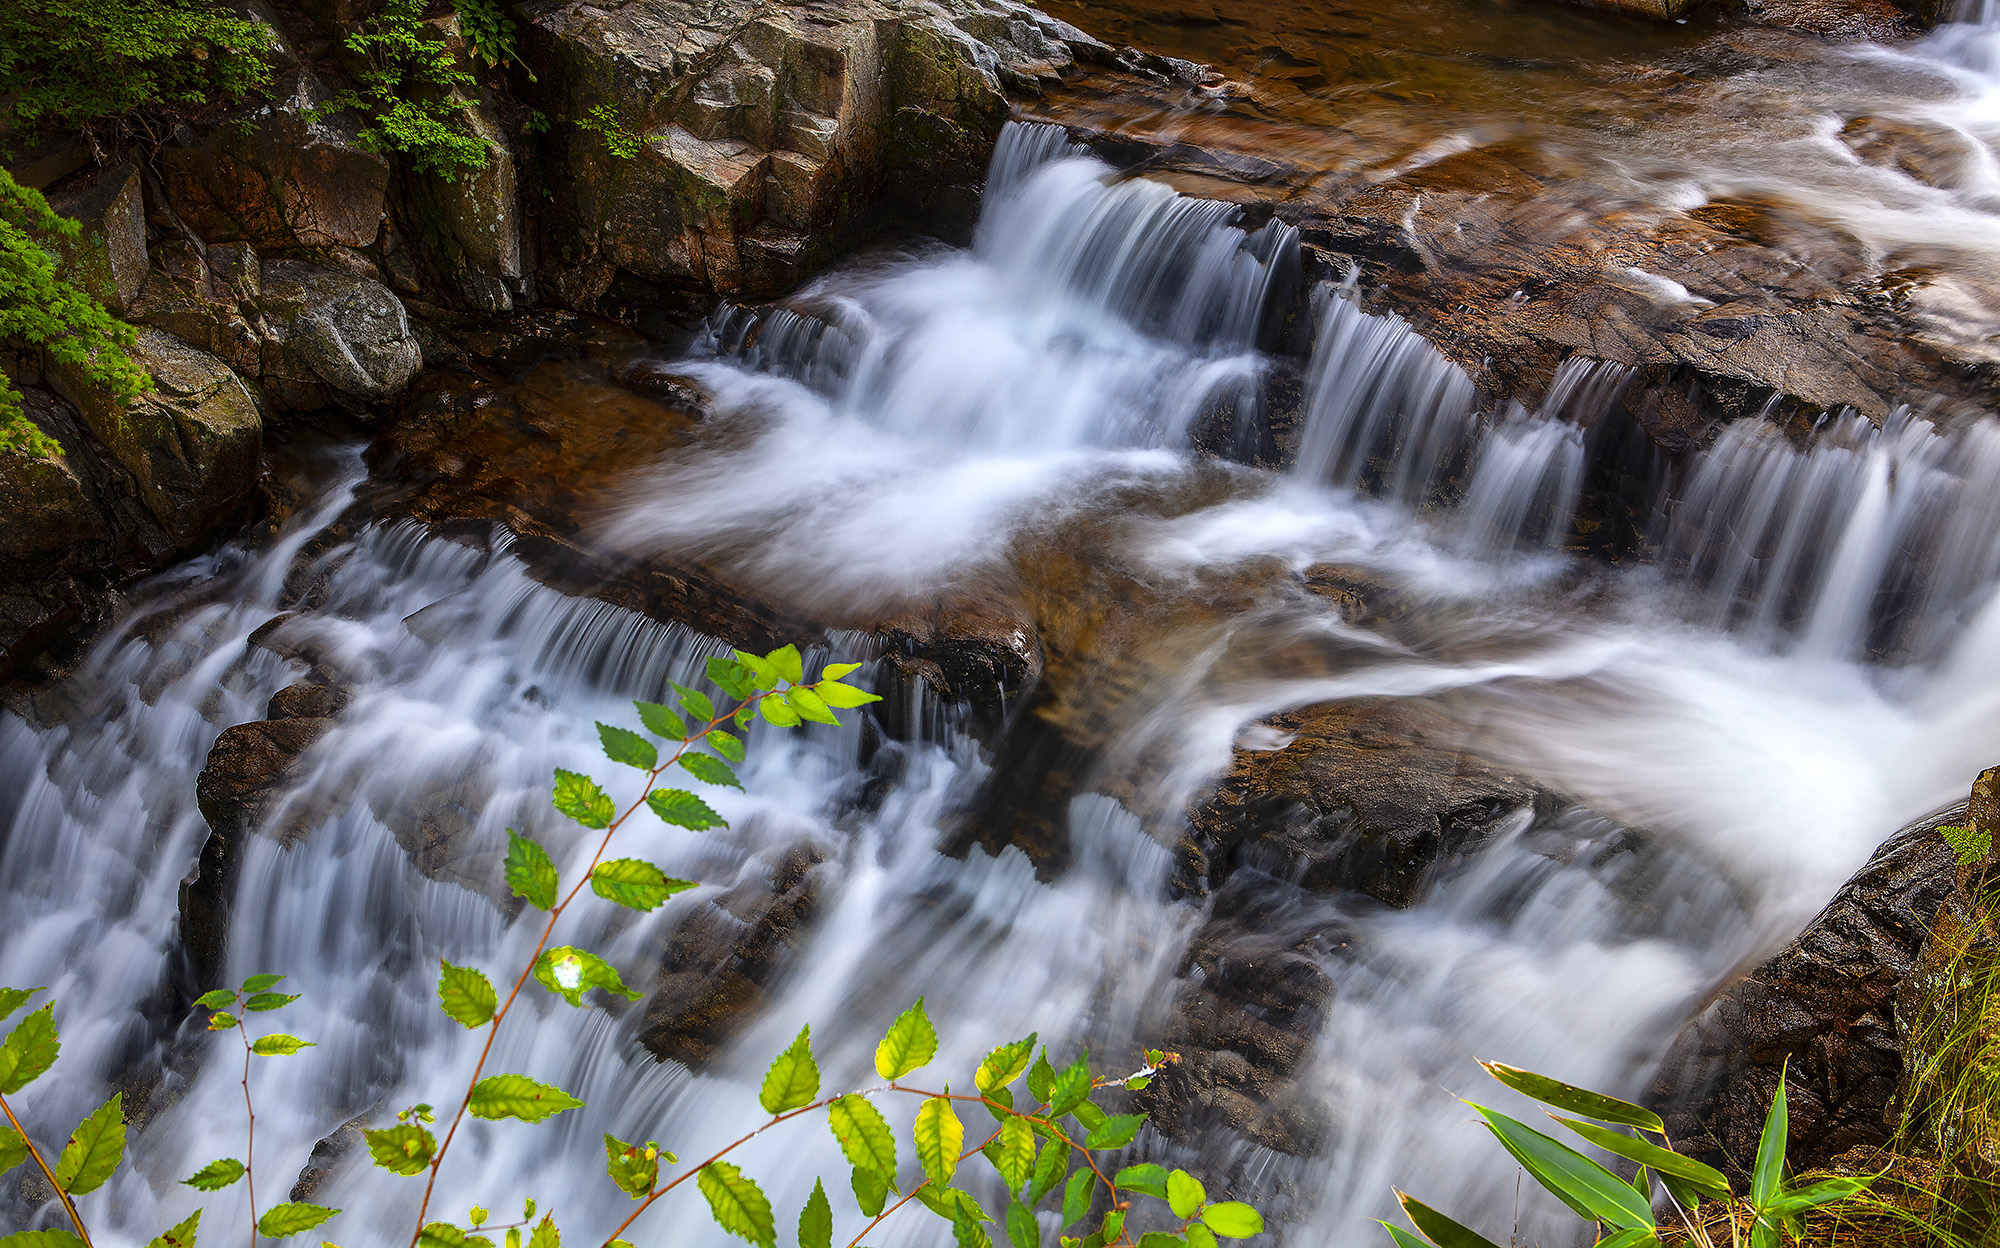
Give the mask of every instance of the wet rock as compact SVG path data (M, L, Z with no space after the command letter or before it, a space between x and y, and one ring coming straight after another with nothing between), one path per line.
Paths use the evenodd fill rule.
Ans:
M1841 129L1839 138L1865 163L1898 169L1919 182L1945 188L1965 186L1988 158L1965 133L1944 126L1913 121L1866 116L1851 120Z
M255 401L242 379L217 357L155 329L142 330L128 354L154 379L155 389L137 396L121 409L110 393L53 361L48 374L53 387L78 409L92 434L130 481L133 493L180 549L193 550L220 532L249 498L257 480L262 442L262 421Z
M318 76L303 70L284 74L273 83L268 103L252 104L205 127L193 146L163 146L157 157L168 201L184 223L207 242L248 242L262 249L365 247L376 242L383 220L389 176L389 162L359 145L359 126L352 113L314 114L333 94Z
M645 1023L638 1040L657 1056L698 1068L708 1063L732 1032L762 1004L765 990L813 917L822 873L817 869L825 856L813 845L799 845L786 852L764 880L741 884L699 908L675 926L664 939L644 1010Z
M180 935L189 963L183 990L190 998L220 983L225 964L230 903L247 838L260 828L299 757L333 725L330 717L270 719L229 727L219 735L196 782L196 801L211 831L191 872L182 882L180 893ZM312 816L302 813L286 825L295 837L310 825Z
M64 273L114 310L122 312L132 306L145 283L149 266L141 175L135 166L121 162L96 171L80 186L50 192L49 206L60 214L82 224L78 238L54 240L67 265Z
M1795 1170L1809 1168L1856 1147L1882 1145L1895 1128L1891 1107L1906 1066L1896 998L1917 967L1939 909L1959 883L1954 853L1934 828L1956 815L1912 826L1887 840L1799 937L1781 952L1723 991L1682 1029L1653 1084L1652 1095L1680 1147L1716 1165L1747 1174L1781 1069L1789 1062L1790 1158ZM1994 772L1981 780L1990 789Z
M30 456L18 450L0 448L0 557L12 557L56 551L80 542L110 537L107 524L86 493L84 484L66 454L49 457Z
M455 306L483 312L505 312L531 291L525 285L523 226L518 187L519 171L515 148L493 101L484 95L458 97L465 106L445 123L480 144L486 154L483 166L447 178L419 171L408 176L408 207L412 235ZM437 21L451 46L464 48L455 14Z
M346 1158L365 1147L364 1131L369 1118L364 1115L348 1122L316 1143L289 1194L288 1199L294 1202L311 1201L326 1181L335 1173Z
M987 152L1007 114L1004 85L1031 86L1058 75L1081 52L1098 55L1102 46L1067 25L1011 0L926 0L894 5L874 1L844 6L758 6L744 0L703 7L677 0L633 0L604 6L544 1L530 5L523 54L543 69L535 104L553 118L591 127L559 126L552 138L560 168L557 224L542 275L547 292L564 306L587 308L603 300L619 270L642 282L681 293L779 293L825 262L867 221L869 207L889 199L935 222L969 227Z
M655 359L640 359L611 368L608 376L613 383L698 419L706 412L713 397L698 380L674 369L671 363Z
M1208 891L1245 866L1318 892L1358 891L1394 906L1413 905L1444 862L1473 850L1512 814L1546 800L1534 785L1446 744L1451 722L1443 712L1408 700L1358 699L1278 715L1267 726L1286 740L1281 749L1238 749L1234 765L1211 796L1193 809L1180 886L1194 892Z
M325 406L335 396L363 402L384 401L400 393L421 368L422 354L401 301L378 282L297 262L275 261L262 264L258 303L267 325L262 374L274 400L299 410Z

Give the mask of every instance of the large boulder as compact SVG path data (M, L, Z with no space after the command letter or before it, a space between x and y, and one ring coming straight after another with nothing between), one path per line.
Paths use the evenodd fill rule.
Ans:
M259 476L263 428L257 404L241 378L217 357L158 330L143 329L128 354L154 381L155 387L121 408L110 393L73 371L51 363L48 380L80 412L90 432L131 482L131 490L178 548L191 551L216 535L248 499Z
M847 240L871 206L889 199L938 219L969 219L986 156L1008 110L1004 86L1052 77L1082 55L1102 56L1102 44L1014 0L885 0L773 7L740 0L705 6L678 0L634 0L606 5L541 0L528 5L523 55L542 69L536 102L556 124L551 185L560 188L544 273L548 293L569 306L592 306L621 270L642 282L683 292L749 294L786 290Z
M390 170L387 159L360 146L358 124L350 112L318 113L333 94L311 71L286 72L273 84L269 102L247 106L204 127L192 144L164 146L156 157L169 201L184 223L207 242L248 242L261 249L365 247L375 243L383 223Z
M58 213L79 222L82 228L77 238L55 240L65 263L65 273L113 310L123 312L131 307L146 281L149 264L141 174L134 165L120 162L97 171L50 194L48 203Z
M1956 812L1909 827L1888 839L1792 944L1724 990L1682 1029L1656 1077L1651 1093L1680 1148L1710 1163L1745 1174L1757 1151L1761 1129L1781 1072L1787 1071L1791 1125L1789 1156L1796 1170L1820 1165L1855 1147L1883 1145L1895 1133L1897 1090L1905 1075L1908 1021L1897 1001L1919 966L1941 908L1962 885L1955 853L1935 828L1963 817ZM1974 796L1984 826L2000 827L1993 791L2000 772L1987 772Z
M320 407L341 399L364 402L386 401L401 392L422 366L422 354L402 303L380 282L299 262L277 261L262 264L257 305L264 318L263 378L274 400L297 409Z

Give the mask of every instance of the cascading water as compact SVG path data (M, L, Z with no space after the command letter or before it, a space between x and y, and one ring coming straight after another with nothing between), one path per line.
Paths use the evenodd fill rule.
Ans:
M1402 326L1335 297L1323 306L1300 470L1289 477L1193 459L1184 438L1219 385L1261 375L1264 320L1294 277L1287 231L1239 229L1233 210L1111 175L1048 130L1011 130L975 249L880 260L828 277L777 310L730 312L687 364L716 399L691 448L634 476L598 532L618 550L697 553L804 612L883 612L958 587L1052 595L1032 552L1056 548L1188 611L1165 618L1188 635L1148 692L1104 703L1113 738L1066 818L1072 865L1046 885L1018 850L954 859L936 849L994 765L948 713L910 714L932 734L865 744L859 727L754 733L744 791L712 798L732 828L698 835L637 823L621 850L707 884L648 915L592 913L559 938L598 949L647 987L681 922L740 923L785 879L808 878L809 922L755 991L753 1016L696 1072L643 1051L654 1002L577 1013L540 995L501 1034L496 1065L558 1083L590 1103L542 1127L472 1123L439 1180L438 1211L534 1195L578 1242L598 1242L631 1207L601 1176L600 1132L701 1156L752 1120L761 1068L808 1021L829 1088L864 1079L881 1028L920 993L944 1031L939 1070L962 1071L992 1042L1038 1030L1054 1051L1128 1052L1171 1018L1183 950L1212 903L1169 895L1174 854L1101 788L1142 775L1171 809L1230 766L1232 748L1283 745L1245 727L1285 709L1345 698L1415 699L1446 710L1461 744L1562 796L1555 813L1524 807L1405 911L1269 878L1278 921L1305 932L1335 996L1295 1076L1330 1124L1311 1157L1282 1156L1228 1134L1138 1148L1199 1159L1214 1181L1285 1214L1294 1243L1368 1243L1395 1182L1501 1237L1513 1213L1514 1171L1446 1091L1481 1088L1474 1057L1509 1060L1612 1091L1636 1092L1686 1006L1737 964L1792 934L1890 828L1953 797L2000 749L2000 610L1991 597L1993 521L1942 507L1930 480L1974 481L1991 433L1841 425L1808 451L1735 430L1693 471L1666 543L1687 579L1568 565L1537 549L1576 504L1581 441L1625 377L1584 360L1568 365L1538 413L1476 421L1469 381ZM176 971L179 884L205 838L192 787L214 736L302 677L344 684L350 702L299 763L236 871L225 977L283 970L303 997L284 1018L320 1047L257 1070L259 1194L283 1193L320 1139L463 1087L475 1046L432 1008L437 958L509 974L536 936L494 900L505 827L524 828L571 860L589 852L545 806L551 768L588 768L615 786L590 725L693 675L719 642L536 585L509 552L380 523L318 535L352 497L356 468L264 549L227 549L165 579L59 690L48 726L4 720L5 982L51 984L68 1048L31 1125L46 1136L164 1057L128 1170L83 1205L105 1245L140 1244L198 1201L175 1182L202 1160L238 1152L240 1093L225 1041L158 1021L156 1001ZM327 1233L351 1245L407 1235L418 1187L346 1156L314 1196L346 1211ZM1860 663L1854 602L1920 574L1926 642L1893 674ZM761 1136L739 1159L789 1217L819 1175L845 1170L822 1128ZM1326 562L1363 570L1409 604L1392 637L1293 591L1293 574ZM692 1200L648 1213L641 1241L722 1242ZM1467 474L1458 521L1420 523L1413 512L1447 471ZM914 1213L885 1225L881 1245L942 1243L944 1225ZM1792 650L1731 627L1767 609L1776 623L1810 616ZM204 1230L242 1225L241 1189L207 1197ZM1349 489L1359 459L1378 459L1386 500ZM1801 536L1833 506L1851 529L1830 545ZM1898 562L1914 532L1951 556ZM1523 1231L1560 1235L1531 1193ZM1204 606L1225 582L1247 607Z

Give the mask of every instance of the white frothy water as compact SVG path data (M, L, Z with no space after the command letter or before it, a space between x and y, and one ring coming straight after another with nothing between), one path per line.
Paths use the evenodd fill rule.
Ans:
M1238 871L1318 960L1337 993L1298 1079L1332 1124L1313 1157L1284 1157L1220 1131L1181 1150L1211 1181L1285 1215L1295 1243L1365 1243L1396 1182L1501 1238L1511 1216L1515 1170L1444 1090L1486 1093L1474 1057L1508 1060L1616 1092L1636 1092L1687 1004L1745 958L1789 937L1892 828L1954 797L2000 749L2000 612L1991 595L1994 520L1938 503L1924 473L1972 481L1991 432L1843 426L1802 448L1744 426L1691 471L1661 573L1594 572L1554 556L1581 485L1583 431L1608 416L1625 375L1576 360L1539 405L1481 421L1463 376L1402 327L1329 298L1310 374L1309 463L1290 477L1194 463L1185 440L1219 385L1262 375L1261 340L1291 263L1282 229L1241 230L1230 210L1110 176L1049 130L1015 129L974 252L919 255L831 276L778 309L722 316L695 369L718 397L697 447L635 479L606 539L627 551L698 551L806 610L883 611L956 585L1032 585L1021 551L1075 533L1090 561L1167 595L1247 577L1255 603L1205 624L1197 655L1128 717L1101 767L1164 748L1168 806L1196 795L1275 711L1359 696L1423 699L1448 711L1462 743L1563 797L1552 818L1524 810L1406 911ZM178 885L204 838L191 787L214 736L313 667L350 687L353 702L302 759L239 870L227 976L284 970L304 998L279 1018L320 1047L257 1069L259 1200L279 1200L320 1138L462 1090L477 1049L433 1008L438 957L509 976L537 935L494 902L506 826L542 837L573 875L590 848L545 806L551 768L586 768L616 788L590 725L695 674L720 643L535 585L510 555L387 526L308 545L347 499L342 486L269 550L225 551L178 574L64 686L75 707L48 729L5 720L6 982L53 984L67 1045L59 1078L30 1107L50 1138L156 1049L179 1055L118 1179L83 1204L106 1245L139 1244L202 1202L205 1230L242 1225L242 1189L199 1199L175 1182L207 1158L241 1153L233 1043L143 1018L173 969ZM1212 903L1168 897L1173 855L1110 798L1086 792L1067 810L1074 865L1045 885L1017 850L952 860L936 848L992 767L950 714L915 707L918 740L865 745L859 728L754 733L742 791L711 796L732 828L696 836L638 819L617 850L706 883L649 915L590 909L557 939L598 949L644 986L684 920L737 924L785 871L813 862L811 917L754 993L754 1014L699 1073L646 1055L647 1004L574 1012L535 990L496 1046L494 1067L556 1082L590 1103L545 1126L471 1123L440 1178L436 1214L531 1195L554 1209L572 1243L598 1242L631 1207L601 1174L601 1132L701 1157L753 1120L762 1066L808 1022L830 1088L865 1080L881 1028L921 993L946 1037L938 1071L962 1076L986 1045L1038 1030L1059 1057L1083 1043L1116 1062L1169 1025L1183 950ZM790 1221L818 1173L831 1176L841 1240L859 1230L831 1136L811 1123L760 1138L740 1159ZM1924 566L1926 646L1895 671L1863 666L1858 642L1913 533L1935 533L1941 556ZM407 1235L419 1187L347 1158L315 1197L347 1210L326 1234L351 1245ZM1397 629L1377 633L1296 592L1290 574L1326 562L1371 575L1405 600ZM646 1215L637 1242L723 1243L692 1194ZM941 1244L945 1224L913 1211L870 1242ZM1457 512L1422 520L1412 510L1451 472L1467 481ZM1808 539L1823 499L1848 499L1838 540ZM1353 458L1375 458L1382 500L1354 492ZM1332 653L1302 676L1284 658ZM1529 1230L1559 1225L1530 1200Z

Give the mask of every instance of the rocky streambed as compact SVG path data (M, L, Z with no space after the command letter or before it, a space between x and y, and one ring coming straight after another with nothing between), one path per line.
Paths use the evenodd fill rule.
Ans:
M774 1036L810 1018L831 1070L918 991L957 1009L968 1053L998 1028L1119 1055L1162 1041L1184 1059L1143 1094L1145 1156L1193 1158L1308 1242L1348 1242L1398 1182L1500 1226L1513 1172L1449 1130L1480 1055L1659 1101L1734 1164L1775 1062L1803 1067L1798 1165L1881 1144L1907 1038L1893 1006L1961 879L1929 822L1870 852L1999 754L1986 639L1996 536L1984 151L1947 105L1973 89L1946 33L1912 46L1915 18L1889 10L1651 26L1567 10L1501 6L1464 29L1420 2L1352 13L953 3L705 7L638 1L522 8L531 82L493 77L465 115L493 152L482 179L443 185L395 166L309 110L349 71L310 11L268 10L290 62L272 103L101 168L54 147L39 167L55 203L83 219L159 389L125 413L31 358L9 366L62 459L3 453L10 919L54 935L7 944L8 976L63 983L102 1026L71 1055L138 1105L140 1170L104 1200L133 1231L177 1207L168 1178L228 1089L176 1008L223 972L278 960L306 987L327 1060L311 1094L272 1127L301 1185L389 1225L402 1211L353 1154L354 1127L451 1074L455 1042L409 1010L429 962L518 944L497 866L505 825L548 827L540 776L589 758L588 723L689 674L717 642L867 659L884 703L852 730L769 744L726 835L651 849L706 887L640 925L601 933L647 991L566 1057L522 1043L602 1101L590 1131L720 1133ZM547 1158L495 1135L479 1179L527 1180ZM642 141L630 157L567 123L603 107ZM37 885L57 870L118 881L77 900ZM807 1169L772 1153L761 1176L785 1200ZM1904 39L1896 52L1826 41L1826 33ZM1805 937L1763 965L1866 862Z

